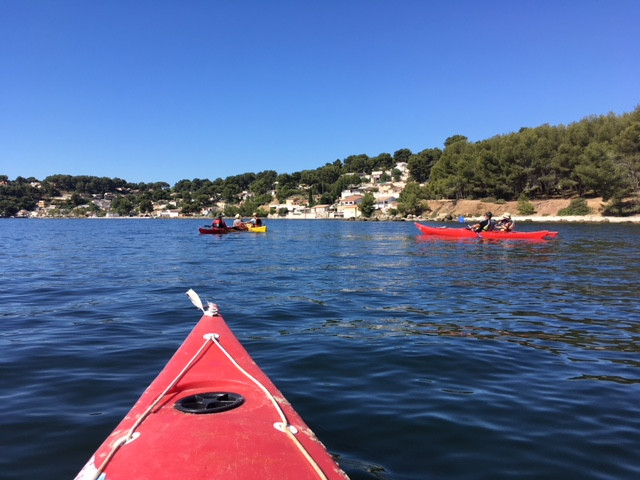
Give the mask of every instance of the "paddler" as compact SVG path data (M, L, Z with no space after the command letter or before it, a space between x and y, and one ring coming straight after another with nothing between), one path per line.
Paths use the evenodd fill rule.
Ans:
M495 223L492 219L492 212L489 211L484 214L484 220L474 225L469 227L472 230L476 232L487 231L491 231L495 229Z
M496 227L500 230L505 232L509 232L513 231L515 223L512 219L510 214L506 211L502 216L501 220L498 221Z
M257 212L254 212L253 215L252 219L250 221L251 224L256 227L261 226L262 226L262 222L260 218L257 216Z
M222 213L219 213L216 219L213 220L212 225L213 228L220 228L224 229L228 228L223 218Z
M240 214L236 214L235 217L233 224L233 228L239 230L246 230L247 228L246 224L244 223Z

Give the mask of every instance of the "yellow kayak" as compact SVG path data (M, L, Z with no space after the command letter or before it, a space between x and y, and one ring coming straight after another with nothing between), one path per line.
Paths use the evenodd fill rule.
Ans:
M248 231L258 233L266 233L267 229L267 226L265 225L261 226L248 226Z

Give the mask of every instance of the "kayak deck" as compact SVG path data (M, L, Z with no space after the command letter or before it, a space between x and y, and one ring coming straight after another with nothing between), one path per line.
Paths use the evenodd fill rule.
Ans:
M477 233L469 229L462 228L432 227L420 224L416 222L415 226L419 229L422 234L455 238L474 238L497 239L538 239L553 238L557 237L558 232L545 230L525 232L523 231L513 231L509 232L499 231L483 231Z
M217 478L254 479L346 479L345 475L313 433L237 340L214 306L210 306L201 319L162 371L144 392L136 404L104 442L78 475L75 480L97 479L105 471L107 480L130 479L194 479Z

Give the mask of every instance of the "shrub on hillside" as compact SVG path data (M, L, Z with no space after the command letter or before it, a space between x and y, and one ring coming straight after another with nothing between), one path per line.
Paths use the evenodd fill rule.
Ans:
M560 210L558 213L559 216L581 216L588 215L592 213L592 209L588 205L586 200L582 198L576 198L571 201L569 206L565 208Z
M517 206L517 210L520 215L531 215L536 213L534 205L531 203L526 195L521 195L518 200Z
M625 216L640 215L640 200L635 199L629 200L614 199L604 208L603 213L606 216Z
M501 204L506 204L506 200L502 199L497 199L494 197L489 197L481 199L481 202L486 203L490 203L502 205Z

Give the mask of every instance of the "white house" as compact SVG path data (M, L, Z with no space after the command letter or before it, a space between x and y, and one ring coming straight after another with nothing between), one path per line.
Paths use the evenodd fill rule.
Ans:
M337 212L342 214L343 218L356 218L360 216L359 205L364 197L363 195L353 195L341 199L338 204L337 208Z

